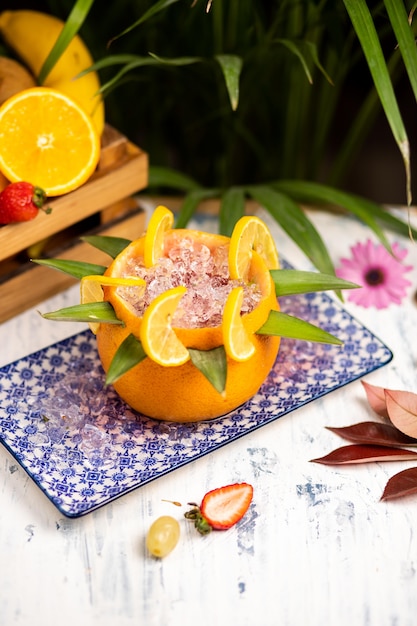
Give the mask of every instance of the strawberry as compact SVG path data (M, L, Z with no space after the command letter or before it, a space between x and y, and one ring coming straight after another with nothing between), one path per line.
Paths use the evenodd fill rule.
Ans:
M196 529L202 534L208 534L212 529L219 530L227 530L235 524L244 516L248 509L252 500L253 494L253 487L247 483L236 483L209 491L203 498L200 507L196 506L190 511L185 513L185 517L194 521Z
M8 224L14 222L22 222L32 220L37 216L39 209L43 209L48 213L52 210L42 208L46 198L45 192L39 187L35 186L30 183L21 181L9 184L0 194L0 224Z

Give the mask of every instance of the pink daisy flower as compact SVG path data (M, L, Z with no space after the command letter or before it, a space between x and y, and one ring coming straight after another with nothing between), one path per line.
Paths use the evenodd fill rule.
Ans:
M351 247L352 259L342 258L340 267L335 271L339 277L353 282L363 287L349 291L348 299L360 306L381 309L388 307L391 303L400 304L406 293L406 288L412 284L402 276L407 272L413 270L412 266L405 266L401 262L406 256L408 252L397 243L392 244L393 257L382 244L375 244L370 239L365 244L359 243Z

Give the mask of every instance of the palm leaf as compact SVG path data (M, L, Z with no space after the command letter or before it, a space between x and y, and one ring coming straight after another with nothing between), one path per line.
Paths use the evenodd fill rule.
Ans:
M77 75L77 78L80 78L89 73L94 71L95 72L116 65L126 65L137 60L139 58L137 54L122 54L109 55L96 61L89 67L84 70Z
M384 246L390 251L390 245L385 235L379 226L379 223L384 224L405 236L409 235L409 226L385 210L376 203L352 194L344 192L332 187L313 182L301 181L282 180L272 183L273 188L287 194L296 201L309 204L322 204L340 207L345 209L357 217L368 226L376 235ZM410 229L412 233L417 235L417 230Z
M268 211L318 269L323 273L334 274L334 268L326 247L323 242L319 234L312 223L301 209L289 196L279 192L269 186L253 186L246 189L248 193Z
M304 52L301 48L303 42L298 42L292 39L278 39L277 42L285 47L293 53L299 60L309 83L312 84L313 82L312 74L309 67L309 64L306 59Z
M162 57L154 53L149 52L150 57L159 63L157 64L177 67L179 67L203 61L203 59L199 57L178 57L174 58L166 57Z
M191 218L194 214L201 201L209 198L216 197L219 192L215 189L198 189L190 192L186 194L180 208L179 213L176 219L175 228L185 228Z
M239 101L239 84L243 61L239 56L227 54L223 54L221 55L216 55L215 59L219 63L225 82L231 105L233 112L237 109Z
M245 213L245 196L244 189L240 187L231 187L222 195L220 208L219 221L219 227L220 233L227 236L231 236L235 224Z
M290 270L269 270L275 285L275 290L277 297L321 291L332 290L353 289L361 286L339 278L332 274L328 274L288 269Z

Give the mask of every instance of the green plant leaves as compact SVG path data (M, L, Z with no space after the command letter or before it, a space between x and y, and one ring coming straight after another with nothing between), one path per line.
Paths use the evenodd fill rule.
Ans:
M151 7L137 20L131 25L110 41L109 45L114 41L128 33L161 11L178 1L179 0L158 0L157 2L153 3Z
M411 183L409 142L398 105L377 32L372 17L365 0L343 0L362 48L377 91L392 132L403 159L407 180L406 187L408 204L411 204ZM393 2L385 3L391 10L391 19L395 19L392 25L396 25L396 31L400 32L399 25L403 20L399 19L399 13L393 9ZM405 33L402 28L401 34Z
M115 382L128 371L147 357L141 343L133 334L129 334L119 347L114 356L111 363L106 376L106 384L112 384Z
M227 54L218 54L215 58L219 64L223 75L230 101L233 112L237 109L239 101L239 82L243 61L239 56Z
M263 326L256 331L256 334L267 335L271 335L328 344L340 345L344 344L341 340L324 330L299 318L294 317L284 313L272 310L269 315L267 320Z
M175 170L171 168L155 166L149 166L149 180L148 185L151 189L163 187L183 192L189 192L202 189L200 185L190 177L183 173Z
M205 351L189 348L190 357L193 364L207 379L219 393L223 393L226 385L227 371L227 360L224 346L220 346L211 350Z
M90 236L85 236L80 239L107 254L113 259L127 247L131 242L131 240L125 238L109 236L92 235Z
M313 84L313 77L311 69L310 69L312 65L316 66L329 82L332 83L332 80L320 62L318 56L317 47L313 42L297 39L280 38L275 41L290 50L299 60L309 83Z
M57 259L33 259L32 261L37 264L49 267L67 274L79 280L85 276L92 275L102 275L107 268L104 266L80 261Z
M43 318L50 320L62 322L64 321L92 323L106 323L120 325L125 325L122 321L118 319L111 304L107 302L95 302L91 303L79 304L68 307L62 308L56 311L41 314Z
M226 384L227 370L227 361L224 346L205 351L194 349L189 349L190 357L193 364L207 379L219 393L223 392ZM140 340L136 338L132 333L120 345L113 358L106 376L106 384L112 384L115 382L128 371L147 357Z
M314 205L322 205L326 208L330 207L340 207L354 215L364 223L371 228L382 244L390 251L390 246L388 240L379 225L381 223L405 236L409 235L410 230L409 225L394 216L377 204L368 200L332 187L318 183L306 181L279 180L270 184L273 188L289 196L296 202ZM417 236L417 230L411 229L412 234Z
M401 54L416 101L417 101L417 52L416 43L409 23L407 14L404 3L393 0L383 0L394 32L398 42L398 46Z
M327 274L296 270L283 270L269 270L275 285L275 290L277 297L321 291L330 290L337 290L358 288L359 285L339 278L332 274Z
M185 195L175 222L175 228L185 228L194 213L201 202L206 199L216 197L217 193L217 190L202 189L198 189L189 192Z
M85 20L94 1L95 0L77 0L72 9L59 36L41 68L38 78L38 83L42 85L52 69L79 30Z
M220 233L230 237L232 233L235 224L245 213L245 196L244 189L240 187L231 187L223 193L221 200L219 216L219 229Z
M312 223L307 217L304 212L289 196L277 191L269 186L259 186L248 187L247 190L251 197L260 203L274 218L294 241L304 253L321 272L326 273L334 273L334 268L326 247L321 237Z
M245 212L245 202L248 197L252 198L267 210L287 234L312 262L319 271L325 274L334 274L334 268L324 241L312 222L303 210L300 205L318 205L328 209L340 208L354 215L372 230L387 250L391 252L391 247L380 224L406 237L410 235L417 239L417 230L376 203L330 186L308 181L296 180L277 180L264 185L232 186L222 192L214 188L204 188L191 178L172 169L152 166L150 169L149 184L151 188L170 188L185 193L184 200L176 221L176 227L185 228L202 200L209 198L220 198L219 231L223 234L230 235L236 222Z

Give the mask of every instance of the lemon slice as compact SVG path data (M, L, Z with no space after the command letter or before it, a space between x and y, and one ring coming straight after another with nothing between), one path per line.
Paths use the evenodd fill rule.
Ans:
M227 299L224 307L222 328L224 345L226 353L229 357L236 361L245 361L255 354L255 347L250 338L243 324L241 314L240 315L243 299L243 287L235 287L230 293Z
M150 219L145 237L144 248L144 263L147 268L151 267L163 256L164 246L164 236L166 231L172 228L174 221L174 215L169 209L163 206L158 206L153 213Z
M89 275L83 277L80 282L80 289L81 303L84 304L103 301L104 296L102 286L112 286L116 287L120 286L129 287L140 287L142 291L146 284L146 281L138 277L112 277L100 275ZM93 333L96 334L100 323L89 323L89 326Z
M244 216L238 220L232 233L229 250L229 271L231 279L240 280L247 280L248 273L249 269L253 250L257 252L265 261L268 269L277 269L279 265L278 255L274 240L268 228L262 220L255 216Z
M144 312L140 329L140 340L145 351L150 358L157 363L164 366L176 366L181 365L191 358L187 349L178 338L171 326L171 321L179 303L186 291L186 287L182 286L178 286L163 293L154 299Z

